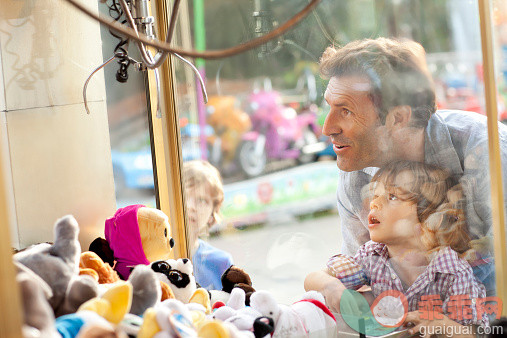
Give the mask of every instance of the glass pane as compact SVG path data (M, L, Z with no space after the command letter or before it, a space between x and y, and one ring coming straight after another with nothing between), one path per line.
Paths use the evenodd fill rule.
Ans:
M133 60L141 61L137 46L116 34L112 34L107 27L101 26L102 48L104 62L114 55L123 55L104 67L104 74L107 99L107 107L116 200L118 208L134 204L143 204L149 207L156 207L152 158L150 143L148 107L146 97L145 72L140 70ZM99 6L101 12L114 18L123 18L119 3L112 1Z
M209 104L204 105L194 78L182 64L176 63L176 81L184 166L194 160L207 160L219 170L223 182L224 200L221 207L222 219L212 218L208 205L199 230L186 229L202 238L198 243L190 236L190 246L199 243L194 264L207 264L221 252L250 275L256 289L270 290L279 302L290 303L303 293L303 280L309 272L325 268L330 256L342 252L352 255L370 238L368 184L376 170L396 160L412 160L443 167L459 180L464 196L458 209L464 211L471 241L466 240L467 254L459 253L480 280L485 282L488 295L494 294L494 278L492 274L491 220L487 140L485 110L478 8L475 1L328 1L324 0L302 23L280 38L249 52L219 60L197 62L209 95ZM266 32L286 21L305 5L307 1L223 1L205 4L203 13L196 13L195 2L188 2L188 14L180 13L180 20L190 22L179 26L179 43L189 45L205 42L207 49L220 49L252 39L260 32ZM331 84L319 74L318 60L329 45L343 46L355 40L382 37L414 40L383 54L401 56L381 71L376 67L382 55L361 66L363 82L351 78L355 64L329 76ZM192 210L196 200L213 205L213 193L203 184L195 185L193 173L183 177L186 186L187 218L197 220ZM410 73L391 79L386 75L407 61L417 74ZM210 265L207 277L213 275L217 283L203 286L217 289L222 269ZM207 256L198 252L205 243L219 249ZM499 32L502 28L504 8L495 10ZM345 90L358 90L364 95L362 88L367 88L367 95L359 99ZM375 81L392 81L383 88ZM504 119L504 106L499 111L499 121ZM501 134L507 136L505 129L500 123ZM420 95L426 95L424 101L417 103ZM354 62L361 63L359 55Z

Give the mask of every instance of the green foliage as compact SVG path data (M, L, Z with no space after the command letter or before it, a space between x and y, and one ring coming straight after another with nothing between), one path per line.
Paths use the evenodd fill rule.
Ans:
M300 63L317 63L320 56L326 47L332 44L341 45L356 39L384 36L395 36L411 38L422 43L428 52L449 51L452 34L449 34L449 15L447 7L447 0L421 0L405 1L383 0L322 0L314 12L309 15L298 25L277 41L270 42L265 48L267 52L263 52L261 47L239 55L222 60L205 62L208 78L214 77L220 68L220 78L233 79L247 79L268 76L272 78L274 83L291 88L297 81ZM214 0L205 2L206 49L228 48L256 37L255 33L254 0ZM309 0L259 0L269 14L271 24L276 21L280 26L307 4ZM280 84L276 82L275 78L281 78ZM190 8L192 12L192 1L189 1Z

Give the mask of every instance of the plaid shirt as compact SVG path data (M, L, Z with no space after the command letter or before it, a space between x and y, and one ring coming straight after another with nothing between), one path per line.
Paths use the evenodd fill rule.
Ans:
M419 310L420 301L424 302L421 297L427 295L438 295L442 303L443 314L448 314L452 309L453 303L452 296L467 295L471 301L469 308L472 308L473 319L455 320L464 325L474 324L481 325L488 325L488 319L486 313L478 320L475 304L477 298L485 298L486 294L484 286L476 281L471 266L464 260L458 257L457 253L449 247L442 248L433 258L423 273L419 275L413 284L405 290L399 277L390 265L388 250L385 244L369 241L360 248L354 257L339 254L331 257L327 264L328 271L337 278L349 289L357 289L365 284L371 286L374 297L378 297L383 291L394 290L402 292L407 298L409 312Z

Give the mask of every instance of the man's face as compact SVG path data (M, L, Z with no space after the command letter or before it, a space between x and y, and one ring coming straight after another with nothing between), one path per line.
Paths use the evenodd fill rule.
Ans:
M381 123L372 101L369 97L370 83L367 78L360 76L344 76L340 77L332 77L329 82L325 94L325 98L330 107L330 111L324 122L323 134L330 137L333 144L333 149L337 156L337 166L343 171L353 171L372 166L379 166L384 163L388 154L386 143L386 129Z

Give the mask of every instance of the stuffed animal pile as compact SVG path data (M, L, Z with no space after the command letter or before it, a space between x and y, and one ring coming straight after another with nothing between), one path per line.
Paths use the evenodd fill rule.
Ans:
M114 216L106 221L106 239L96 239L89 248L95 250L82 252L78 240L79 226L73 216L65 216L55 222L54 243L37 244L13 255L13 259L18 272L17 278L22 294L24 317L23 333L25 337L71 338L114 337L166 338L177 337L202 337L206 338L225 337L237 338L248 337L318 337L328 330L336 330L336 321L325 305L321 294L314 292L305 294L301 300L290 306L277 303L272 295L265 291L255 291L249 275L238 266L232 266L222 274L222 290L204 290L194 280L192 262L188 259L168 259L174 242L170 236L167 217L154 209L138 205L119 209Z

